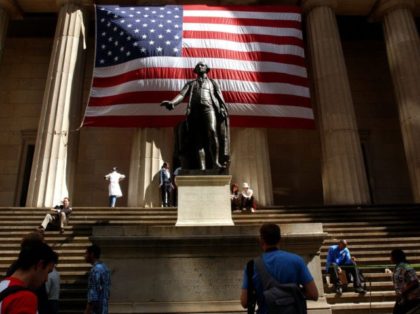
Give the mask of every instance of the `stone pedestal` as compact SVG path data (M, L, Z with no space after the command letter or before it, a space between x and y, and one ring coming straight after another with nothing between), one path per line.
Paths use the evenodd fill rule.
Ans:
M175 178L178 189L178 218L175 226L219 226L234 225L232 218L230 202L230 187L231 175L202 175L186 176L180 175Z
M157 313L161 314L172 313L244 313L239 300L244 268L248 260L262 254L257 242L259 226L246 226L179 227L167 226L102 226L94 227L92 241L102 247L102 259L110 268L112 275L112 281L110 305L110 313ZM306 262L319 290L320 297L318 302L308 302L308 313L315 314L331 313L330 305L326 303L323 290L320 261L319 257L321 244L328 234L323 232L321 223L281 225L282 235L281 249L291 251L302 256Z

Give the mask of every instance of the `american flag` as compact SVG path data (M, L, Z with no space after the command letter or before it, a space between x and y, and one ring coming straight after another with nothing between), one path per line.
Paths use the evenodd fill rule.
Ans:
M137 127L169 127L184 119L187 99L172 111L168 111L159 104L177 95L187 81L195 79L193 69L200 60L210 66L209 77L217 81L223 93L230 116L230 125L234 127L255 127L310 128L315 124L311 105L302 34L300 8L293 6L219 6L195 5L138 6L134 7L111 5L107 6L96 6L96 52L92 86L84 120L84 126Z

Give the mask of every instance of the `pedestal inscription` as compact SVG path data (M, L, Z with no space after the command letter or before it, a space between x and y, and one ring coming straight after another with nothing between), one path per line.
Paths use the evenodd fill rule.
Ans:
M178 189L178 216L176 226L206 226L233 225L230 203L230 192L229 188L231 180L231 175L195 175L193 176L176 176L176 182Z

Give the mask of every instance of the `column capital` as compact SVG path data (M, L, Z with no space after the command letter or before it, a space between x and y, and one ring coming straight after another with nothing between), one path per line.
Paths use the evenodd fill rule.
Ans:
M337 8L338 2L337 0L302 0L302 8L304 12L304 13L308 13L313 9L317 7L329 7L334 10Z
M373 20L379 20L383 18L384 16L393 11L400 9L409 9L411 12L415 7L415 0L378 0L375 5L371 18Z
M10 0L0 0L0 8L4 9L9 14L11 18L19 19L22 18L22 13L20 9L15 3L14 1Z

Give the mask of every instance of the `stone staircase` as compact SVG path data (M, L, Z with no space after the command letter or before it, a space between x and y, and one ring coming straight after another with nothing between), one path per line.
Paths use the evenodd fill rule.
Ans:
M254 213L233 213L233 219L236 225L259 225L265 222L288 223L311 222L322 222L325 230L329 235L325 241L321 250L322 266L324 267L328 247L339 239L344 238L348 240L350 249L364 273L367 283L368 294L362 295L353 293L351 287L340 296L335 295L330 285L324 284L327 300L332 305L333 314L391 313L395 297L390 276L384 273L385 264L390 266L389 255L392 248L403 248L412 264L420 264L420 205L401 205L399 206L344 207L319 207L315 208L289 207L273 207L269 209L261 209ZM56 231L46 231L46 240L60 255L59 269L61 276L62 287L61 296L61 313L68 314L81 313L85 305L86 277L90 266L84 262L84 248L89 245L92 226L97 225L143 224L152 225L173 225L176 221L176 208L96 208L78 207L73 209L70 224L66 226L64 234L60 234ZM46 213L46 209L24 208L0 208L0 274L4 274L7 268L17 256L21 239L26 234L38 226Z

